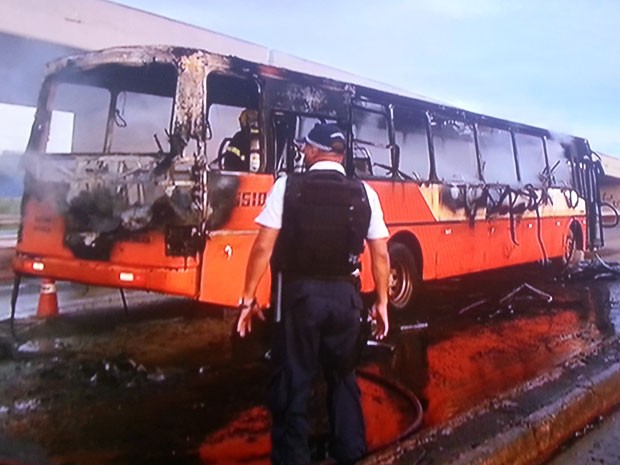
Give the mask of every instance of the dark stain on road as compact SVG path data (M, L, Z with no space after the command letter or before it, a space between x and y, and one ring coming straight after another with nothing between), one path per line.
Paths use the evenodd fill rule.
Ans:
M85 464L158 464L269 463L269 416L263 405L269 373L267 356L268 325L259 326L246 341L232 338L235 312L178 301L130 310L128 317L120 311L63 315L46 321L18 320L16 342L11 339L7 321L1 323L0 355L0 458L20 463ZM560 281L548 273L519 269L436 283L418 297L414 311L392 315L392 332L385 344L366 347L360 377L370 447L376 451L415 429L439 425L473 409L481 409L510 390L555 376L565 363L585 355L616 330L617 318L613 305L620 293L615 276L575 275ZM313 430L312 445L317 462L324 459L326 426L321 388L317 385L311 406ZM424 408L422 423L418 425L418 398Z

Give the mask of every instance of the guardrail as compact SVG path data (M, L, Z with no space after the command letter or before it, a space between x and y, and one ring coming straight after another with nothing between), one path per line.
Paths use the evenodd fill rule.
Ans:
M0 226L13 226L17 227L19 225L20 219L20 215L8 214L0 214Z
M17 239L17 232L20 220L20 215L0 214L0 251L5 251L5 249L14 249Z

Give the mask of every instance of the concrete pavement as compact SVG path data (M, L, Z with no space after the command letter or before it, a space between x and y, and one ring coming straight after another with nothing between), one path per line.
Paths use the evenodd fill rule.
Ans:
M566 465L607 464L611 465L620 463L620 410L616 410L607 417L580 435L578 439L559 452L557 456L548 463L548 465Z

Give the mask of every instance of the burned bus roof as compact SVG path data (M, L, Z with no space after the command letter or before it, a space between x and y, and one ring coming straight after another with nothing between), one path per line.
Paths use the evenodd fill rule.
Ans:
M179 57L192 55L198 53L211 54L208 52L200 50L166 46L128 46L126 47L117 47L67 56L51 62L47 65L47 74L54 74L67 69L88 69L106 64L115 63L130 66L140 66L151 63L178 63Z
M436 100L378 83L362 79L363 83L337 79L327 76L320 76L275 65L253 62L234 56L226 56L203 49L161 45L149 45L147 46L125 46L87 52L58 59L48 64L46 75L64 74L87 71L100 66L114 64L128 67L154 64L179 66L180 62L190 57L197 58L204 63L217 67L266 75L272 78L291 79L309 83L313 83L337 89L351 89L357 97L411 105L453 118L460 118L473 123L491 124L508 129L536 134L549 137L575 140L578 143L587 145L586 139L558 132L554 132L547 129L465 110Z

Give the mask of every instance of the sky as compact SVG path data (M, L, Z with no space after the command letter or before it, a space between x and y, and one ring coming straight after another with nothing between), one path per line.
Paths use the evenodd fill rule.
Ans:
M113 0L119 3L228 35L350 72L469 110L587 138L595 151L620 157L620 0L323 0Z

